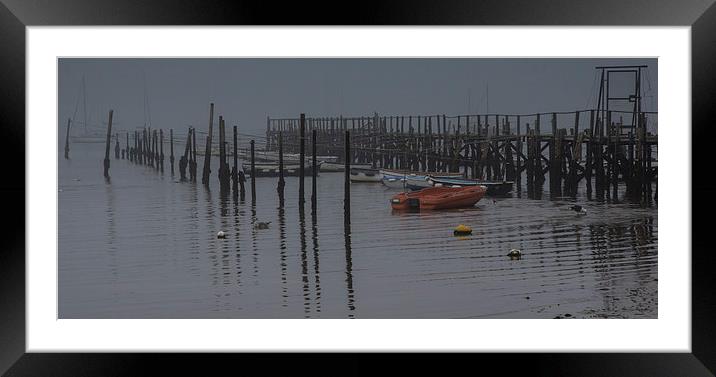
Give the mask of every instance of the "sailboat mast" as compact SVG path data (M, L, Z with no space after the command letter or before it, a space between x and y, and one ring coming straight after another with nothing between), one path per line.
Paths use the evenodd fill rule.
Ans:
M486 84L486 113L489 114L489 84Z
M88 134L87 127L87 119L86 98L86 90L85 77L83 74L82 83L83 103L84 123L84 130L86 136Z

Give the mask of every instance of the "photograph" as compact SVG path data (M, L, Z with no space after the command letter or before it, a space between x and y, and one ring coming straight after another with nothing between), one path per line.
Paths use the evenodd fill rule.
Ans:
M57 57L57 319L659 319L658 284L658 57L143 57Z

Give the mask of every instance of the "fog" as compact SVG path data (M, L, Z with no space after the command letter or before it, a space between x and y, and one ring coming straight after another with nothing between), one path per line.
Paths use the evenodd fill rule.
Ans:
M88 130L103 130L109 108L114 110L113 129L119 132L150 124L155 128L184 129L191 124L201 130L208 128L209 102L215 103L217 115L225 116L227 126L238 125L241 133L259 133L265 130L267 117L297 117L303 112L309 116L356 116L373 114L398 115L441 114L454 115L494 113L517 114L581 110L595 108L599 85L597 65L649 65L642 78L643 109L657 112L657 59L511 59L433 58L307 59L285 58L263 59L93 59L63 58L58 61L59 84L58 125L64 130L68 118L74 118L73 134L82 131L86 110ZM633 80L629 77L613 76L611 90L614 95L631 91ZM86 96L82 95L83 79Z

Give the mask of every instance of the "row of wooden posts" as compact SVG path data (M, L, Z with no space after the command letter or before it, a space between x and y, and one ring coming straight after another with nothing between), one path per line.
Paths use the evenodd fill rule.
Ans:
M137 164L150 166L164 174L164 130L147 128L133 132L134 145L130 146L129 131L126 135L126 148L120 149L119 134L115 134L115 159L126 159ZM233 167L229 170L228 154L226 147L225 119L220 115L218 120L219 132L219 170L218 175L221 192L231 191L237 196L245 197L245 174L238 164L238 138L237 126L233 126ZM180 181L197 182L197 169L196 130L189 126L184 152L179 161ZM214 107L213 102L210 106L209 124L202 175L202 183L208 186L211 172L211 165ZM312 131L312 192L311 197L312 207L315 211L317 203L317 174L318 170L317 159L317 129ZM110 161L109 157L112 134L112 124L113 110L109 110L109 115L104 163L104 176L109 180ZM300 115L300 164L299 173L301 178L305 177L305 114ZM279 159L279 173L277 189L280 200L284 199L285 182L283 164L283 143L280 136L278 141ZM255 155L255 140L250 140L250 168L252 200L256 198L255 180L256 176ZM173 129L170 129L169 138L170 154L169 159L171 175L175 175L174 134ZM345 155L346 167L345 180L346 203L349 199L350 146L347 146ZM304 178L299 179L299 204L304 204ZM65 158L69 158L69 120L65 150ZM345 137L346 146L351 141L347 131ZM188 166L189 177L185 174Z
M541 196L543 183L549 178L549 191L552 196L576 196L580 182L584 181L588 195L616 200L619 196L619 182L623 182L626 189L624 195L635 201L650 201L652 197L652 184L656 179L657 167L653 165L653 151L657 144L657 136L647 132L647 121L657 113L604 112L593 110L582 110L572 112L523 115L475 115L389 116L310 118L303 120L317 135L318 154L342 156L347 149L340 136L349 130L352 134L352 151L346 158L353 163L370 163L375 168L382 168L430 172L462 172L467 179L515 181L520 188L524 174L529 197ZM301 119L276 119L268 117L266 128L266 150L275 150L279 141L288 146L288 151L294 154L300 138ZM550 119L552 133L542 133L542 121ZM634 116L631 124L625 124L622 117L626 114ZM570 118L559 127L558 122L559 117ZM612 116L620 116L620 121L613 121Z
M298 119L267 119L266 150L279 150L278 194L282 199L285 187L283 161L283 153L299 153L299 173L302 178L305 172L306 130L310 129L313 158L312 204L316 202L317 155L336 155L345 163L345 198L349 201L349 172L351 163L369 163L378 168L436 172L461 172L467 177L484 180L500 180L515 181L520 189L524 172L529 196L538 197L548 176L550 194L560 196L576 196L580 181L584 180L589 197L595 190L597 198L618 198L619 183L624 182L626 196L635 200L648 201L652 200L652 182L656 179L657 167L653 165L652 150L657 146L657 136L647 132L647 117L655 113L638 113L630 125L612 121L612 111L605 114L592 110L574 111L572 127L558 128L557 113L551 113L551 134L542 134L540 125L543 114L534 114L532 126L526 122L524 134L520 115L458 116L421 116L337 118L306 118L303 113ZM122 154L133 162L152 166L164 172L163 130L147 129L134 132L134 147L129 147L129 133ZM225 121L221 115L218 120L220 156L218 177L222 191L230 191L233 182L233 192L244 195L245 176L238 165L237 126L233 127L234 167L229 171L226 146ZM181 180L187 180L185 169L189 168L189 181L197 182L196 129L189 127L185 151L179 162ZM211 103L202 182L209 184L214 108ZM112 118L110 110L104 166L108 178ZM251 140L251 172L252 196L255 197L255 141ZM170 161L172 176L174 172L174 134L170 129ZM580 131L580 119L584 113L589 115L587 128ZM299 202L304 203L304 180L299 179ZM120 158L119 135L116 136L115 158ZM621 130L626 128L630 131L624 134ZM512 132L514 120L516 133Z

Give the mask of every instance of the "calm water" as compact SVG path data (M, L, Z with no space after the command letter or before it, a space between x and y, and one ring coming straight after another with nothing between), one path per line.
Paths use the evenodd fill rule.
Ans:
M343 215L343 173L323 173L318 179L318 210L314 216L310 206L311 180L306 178L307 203L303 212L298 205L298 178L287 178L285 205L280 209L275 178L257 178L256 204L252 203L249 181L244 202L220 196L215 165L209 191L202 184L178 183L178 160L176 178L171 178L167 156L164 176L151 168L111 158L111 184L106 184L102 175L103 144L73 144L69 161L59 158L59 318L459 318L533 318L576 317L657 318L657 209L624 204L597 203L577 198L589 211L585 217L568 210L571 200L532 200L525 198L483 198L473 209L402 214L391 211L388 200L396 192L378 184L352 184L350 222ZM452 229L461 222L473 227L473 235L461 238L453 236ZM512 248L522 249L523 259L511 260L505 255ZM271 221L269 229L255 229L254 221ZM216 239L219 229L228 233L227 239ZM203 158L199 156L199 181Z

